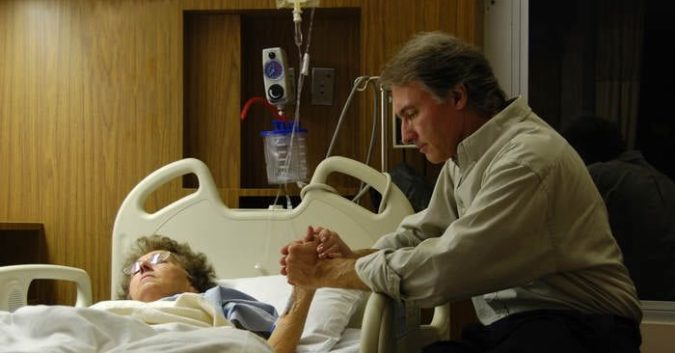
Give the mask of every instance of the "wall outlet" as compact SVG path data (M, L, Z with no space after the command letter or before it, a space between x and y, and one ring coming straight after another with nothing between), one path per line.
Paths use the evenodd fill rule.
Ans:
M335 68L328 68L314 67L312 70L311 97L311 105L333 105L333 100L334 90L335 72Z

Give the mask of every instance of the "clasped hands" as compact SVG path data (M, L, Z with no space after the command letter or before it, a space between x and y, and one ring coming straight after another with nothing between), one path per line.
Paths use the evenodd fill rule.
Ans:
M312 288L318 288L323 286L321 282L325 269L322 265L329 259L353 256L353 252L342 240L337 233L328 229L321 227L314 228L309 226L305 237L301 240L296 240L281 248L282 257L280 261L281 269L281 274L286 275L289 283L296 286Z

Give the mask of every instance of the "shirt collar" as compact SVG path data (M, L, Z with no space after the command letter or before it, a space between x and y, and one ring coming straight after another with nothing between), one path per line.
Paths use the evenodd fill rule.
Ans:
M523 119L531 112L531 108L527 105L524 98L519 96L510 100L505 108L489 119L486 123L473 133L460 142L457 149L457 158L456 163L461 169L474 163L481 158L484 154L507 128L517 122Z

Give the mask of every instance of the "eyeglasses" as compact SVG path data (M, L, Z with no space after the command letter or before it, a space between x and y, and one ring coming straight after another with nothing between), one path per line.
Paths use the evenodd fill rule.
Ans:
M123 269L123 273L127 275L134 275L140 271L144 263L146 263L154 266L159 264L166 263L172 252L166 251L159 251L152 254L149 259L143 260L138 260L134 262L128 267Z

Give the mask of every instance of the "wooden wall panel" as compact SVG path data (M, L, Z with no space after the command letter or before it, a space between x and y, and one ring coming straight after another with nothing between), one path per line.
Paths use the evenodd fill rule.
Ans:
M94 300L107 299L110 291L110 236L116 212L124 197L140 179L162 165L183 157L184 67L184 11L196 9L238 11L249 9L275 9L274 0L165 0L114 1L102 0L9 0L0 2L0 222L36 222L44 224L48 256L51 263L82 267L92 276ZM442 29L469 40L478 41L478 27L474 21L479 12L475 0L323 0L321 6L359 8L359 63L359 75L377 75L384 61L416 31ZM360 102L360 117L356 127L357 151L366 151L370 129L370 105ZM149 207L167 203L186 192L178 182L150 197ZM72 302L75 294L57 285L57 303ZM235 91L223 107L231 114L239 110ZM221 191L230 203L237 198L238 190L226 189ZM226 76L236 81L236 74L227 72ZM420 157L415 151L410 156Z
M159 2L21 1L2 1L0 5L0 102L0 169L3 176L0 185L0 220L44 223L49 262L84 268L92 276L95 300L103 299L109 294L110 235L116 211L124 196L141 177L160 166L181 156L182 81L181 77L182 50L181 10ZM58 289L58 298L68 301L74 296Z
M363 2L361 23L362 31L362 48L368 48L362 51L361 58L363 74L376 75L380 72L387 60L408 40L418 32L439 30L447 32L465 40L475 43L482 41L482 26L476 19L480 17L480 1L474 0L428 0L418 1L396 0L369 0ZM387 163L389 170L401 161L405 161L413 166L422 173L427 174L429 182L434 182L440 167L429 164L423 155L414 149L393 149L389 140L387 154L388 158ZM379 150L381 144L378 137L378 150L375 158L371 164L375 169L381 170L381 160ZM368 136L362 134L360 143L363 147L368 144ZM361 131L367 131L367 119L363 119L360 127ZM364 103L361 108L364 115L369 113Z
M217 188L238 188L240 184L240 150L241 146L239 138L241 124L239 118L241 75L241 49L240 16L235 14L185 12L184 85L184 157L198 157L210 168ZM196 182L190 186L196 188Z

